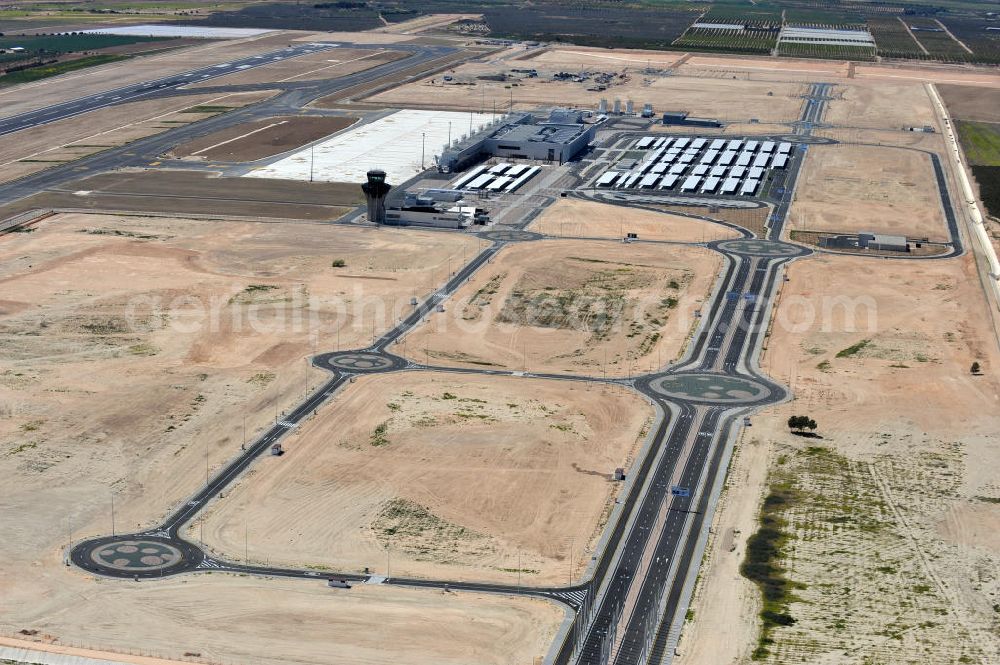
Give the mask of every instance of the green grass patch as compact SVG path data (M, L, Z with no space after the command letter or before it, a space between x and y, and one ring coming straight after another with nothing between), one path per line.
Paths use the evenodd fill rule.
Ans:
M839 351L836 355L837 358L845 358L854 356L870 345L870 340L866 339Z
M792 625L796 621L789 612L788 607L792 599L792 592L797 585L786 578L784 567L780 563L784 555L784 549L790 537L786 531L786 523L782 516L786 504L796 500L797 494L790 484L774 482L761 508L759 529L748 539L746 555L740 569L742 575L756 584L763 595L763 606L760 613L762 626L757 645L752 654L752 660L764 660L770 653L769 647L773 644L772 633L775 627Z
M97 66L128 59L130 56L118 55L106 55L85 56L78 59L52 63L8 73L0 77L0 86L7 86L31 82L90 67Z
M973 122L959 120L956 123L958 127L960 139L970 164L981 166L1000 166L1000 124L993 123Z

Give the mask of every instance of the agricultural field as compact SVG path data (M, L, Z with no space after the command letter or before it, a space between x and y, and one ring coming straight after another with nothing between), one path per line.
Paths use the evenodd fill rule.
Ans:
M1000 63L1000 31L987 31L986 26L1000 27L1000 21L996 20L989 22L979 18L957 17L948 17L940 19L943 25L948 28L955 37L975 52L976 62L989 63Z
M943 27L937 20L926 18L907 18L903 20L910 26L915 38L933 58L949 62L964 62L974 60L975 56L945 32Z
M683 36L674 42L672 46L692 50L725 51L740 53L770 53L777 41L778 30L774 28L749 28L741 30L725 30L698 28L689 28Z
M875 57L875 49L863 46L797 43L783 42L778 46L778 54L782 56L806 58L815 58L845 60L854 60L873 61Z
M920 59L929 55L908 31L905 24L897 17L869 19L868 27L876 42L878 55L884 58Z
M373 8L339 8L336 2L317 2L304 4L287 4L283 3L251 4L232 11L222 11L188 22L193 25L266 29L342 31L363 31L383 26L380 15L388 21L412 19L417 13L408 11L396 15L390 10L379 11Z
M980 191L980 197L992 217L1000 217L1000 124L958 121L959 137L973 174Z
M0 66L11 62L41 58L49 58L67 54L98 50L140 43L169 41L169 38L92 34L36 35L8 35L0 36L0 50L21 47L25 51L17 53L0 53Z

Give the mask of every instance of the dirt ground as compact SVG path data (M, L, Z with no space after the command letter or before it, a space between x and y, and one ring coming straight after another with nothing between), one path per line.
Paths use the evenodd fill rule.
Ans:
M795 400L756 417L739 450L694 608L694 620L681 644L684 665L742 662L754 644L744 642L748 627L755 626L760 593L735 572L756 516L747 514L745 501L762 497L766 487L761 456L768 456L771 477L789 478L804 500L784 512L792 539L781 562L792 581L802 583L789 610L797 623L776 629L768 663L858 663L995 662L998 649L995 606L1000 598L1000 544L994 536L1000 528L1000 485L997 481L1000 382L994 369L1000 360L989 312L971 256L945 261L903 263L844 257L817 257L792 264L762 365L766 372L793 388ZM818 420L818 440L792 436L784 424L790 415L804 413ZM741 529L733 554L725 547L726 531L733 526ZM973 360L982 363L983 375L974 376L968 371ZM728 626L721 640L717 626Z
M238 162L253 161L291 150L344 129L358 120L353 117L330 117L284 116L245 123L216 132L179 146L172 150L170 156L203 160L217 160Z
M645 67L649 66L668 67L677 63L685 54L678 52L650 51L641 50L592 48L577 46L549 48L535 55L519 58L518 61L525 63L523 67L535 67L539 65L579 68L595 68Z
M212 87L223 85L238 85L293 81L305 81L326 78L334 78L358 72L405 57L406 53L398 51L372 50L341 48L284 60L191 85L189 88Z
M1000 90L985 89L961 85L946 85L940 84L936 87L953 118L964 120L995 123L1000 121Z
M217 41L197 47L182 49L160 55L138 58L83 70L27 84L19 85L0 91L0 117L10 116L114 88L157 78L259 53L272 51L285 47L293 36L302 36L300 32L277 32L244 39Z
M610 480L615 467L628 467L642 441L653 412L643 398L617 388L518 378L422 372L361 377L288 440L284 457L267 460L211 508L204 522L204 539L209 546L237 558L243 553L246 530L250 559L360 571L366 566L381 574L441 579L484 580L516 584L533 585L565 584L584 570L621 485ZM201 525L191 527L192 536L200 536Z
M708 222L683 216L572 199L561 199L548 208L529 225L528 230L555 236L571 236L616 239L622 239L627 232L637 233L639 238L645 240L663 240L681 242L700 242L708 240L733 238L740 235L729 228Z
M0 303L0 331L4 353L0 363L0 470L6 486L0 504L9 536L0 545L0 583L6 602L0 634L35 628L69 643L113 649L141 645L175 659L201 646L218 661L245 664L247 652L264 662L317 662L335 651L347 662L366 662L379 643L429 639L437 630L469 632L469 641L442 639L432 653L404 656L434 662L507 661L494 647L509 641L520 663L542 653L562 613L547 606L511 604L510 614L502 615L503 599L452 600L388 590L372 592L377 600L335 600L325 588L221 576L139 585L91 579L63 566L60 552L67 542L110 531L109 502L114 494L117 529L150 527L240 449L244 427L251 438L328 375L306 365L313 349L358 347L395 322L379 318L377 304L403 289L421 297L442 280L449 258L456 261L470 241L460 236L416 231L371 230L307 224L231 223L98 215L60 215L41 222L34 232L0 236L0 277L7 295ZM416 605L421 616L466 612L483 620L439 624L404 615ZM302 621L324 621L324 630L300 631ZM191 644L179 644L178 635L199 635ZM344 258L346 268L330 268L332 258ZM356 601L366 604L364 612L350 609Z
M696 320L693 312L702 306L722 265L718 255L698 247L575 240L547 240L509 246L458 291L444 312L436 313L397 345L398 351L416 360L447 365L501 367L506 369L616 376L651 371L676 359L682 352Z
M869 231L942 241L949 240L938 188L929 156L920 152L884 146L835 145L811 147L800 176L789 215L791 229L850 233Z
M205 575L139 584L92 579L60 569L58 559L44 564L59 581L52 594L39 595L33 590L55 584L32 571L13 585L5 597L11 604L0 620L0 631L12 635L25 628L54 639L64 653L149 665L175 665L180 659L235 665L249 663L272 665L326 663L343 665L403 662L421 665L484 663L499 665L534 662L544 656L563 616L561 609L544 601L482 594L451 593L373 586L355 586L349 590L329 590L321 581L302 582L217 575ZM156 655L171 660L166 663L116 655L115 651ZM102 650L96 653L80 652L79 647Z
M273 96L273 91L222 94L195 95L125 104L110 111L104 110L17 132L11 139L0 144L0 182L11 180L98 152L207 118L216 114L188 112L184 110L200 105L225 106L235 108L258 102Z
M526 62L511 61L502 66L486 63L467 63L447 72L456 79L449 83L439 74L374 95L366 101L405 106L479 110L484 104L488 109L495 101L499 109L508 110L512 96L515 109L533 109L539 106L574 106L594 108L600 98L632 100L639 106L648 102L658 110L686 110L692 115L716 118L729 122L745 122L750 118L758 118L762 122L790 122L799 116L805 87L800 83L764 82L689 77L680 75L663 77L656 75L644 76L639 70L631 70L627 81L616 83L603 92L588 91L594 84L592 80L579 83L551 79L554 73L565 70L564 66L544 63L534 59ZM530 66L538 70L539 78L522 78L514 88L510 83L477 80L476 76ZM605 72L620 72L634 63L608 60L606 64L589 64L587 69Z
M909 126L921 127L925 125L937 127L937 121L932 101L924 85L920 82L906 83L855 83L833 86L834 99L829 102L823 120L838 125L853 127L899 130Z
M704 55L692 55L677 68L683 75L732 79L735 75L738 79L751 80L763 80L808 81L827 80L831 78L843 78L847 76L849 67L847 62L828 60L798 60L783 58L779 59L748 58L736 56Z
M363 199L357 184L341 183L312 183L282 180L254 180L239 178L218 178L214 173L197 171L150 170L146 171L121 171L94 176L69 183L66 187L41 193L0 208L0 220L28 210L46 208L108 210L170 214L219 215L225 217L250 217L331 221L340 217Z

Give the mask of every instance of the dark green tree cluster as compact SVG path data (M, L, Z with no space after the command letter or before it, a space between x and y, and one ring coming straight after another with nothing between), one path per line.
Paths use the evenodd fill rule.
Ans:
M817 422L808 416L791 416L788 420L788 427L793 430L800 432L807 429L813 432L817 427Z

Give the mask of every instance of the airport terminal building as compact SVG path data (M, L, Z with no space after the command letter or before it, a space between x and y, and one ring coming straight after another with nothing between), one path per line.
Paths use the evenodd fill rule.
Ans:
M545 120L537 120L531 113L514 114L506 121L445 150L438 161L439 169L444 172L453 172L477 161L491 157L537 160L561 164L572 159L585 150L594 137L598 124L584 122L584 113L579 111L553 110Z

